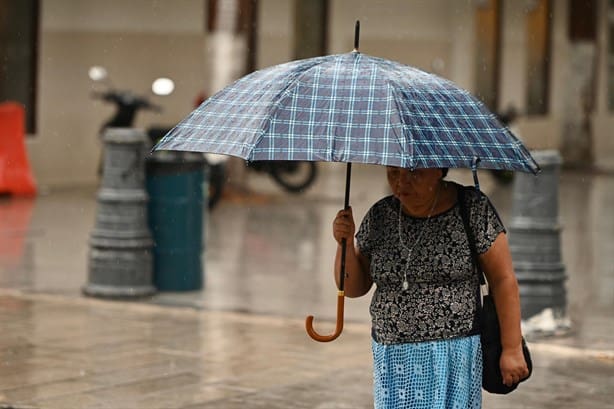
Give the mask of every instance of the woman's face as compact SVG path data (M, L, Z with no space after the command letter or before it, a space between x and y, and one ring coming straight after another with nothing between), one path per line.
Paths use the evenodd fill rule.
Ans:
M418 169L411 171L411 169L387 166L387 178L394 195L401 200L404 204L408 202L415 202L430 201L437 186L443 174L441 169L436 168L426 169Z

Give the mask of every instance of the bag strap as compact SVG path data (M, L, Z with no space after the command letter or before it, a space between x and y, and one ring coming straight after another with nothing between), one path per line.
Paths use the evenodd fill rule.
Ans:
M466 191L467 187L463 186L459 186L458 191L458 199L460 214L464 227L465 232L467 236L468 241L471 253L471 255L474 267L479 276L480 285L485 285L486 283L483 272L481 268L479 263L476 245L474 235L469 223L469 216L466 201Z

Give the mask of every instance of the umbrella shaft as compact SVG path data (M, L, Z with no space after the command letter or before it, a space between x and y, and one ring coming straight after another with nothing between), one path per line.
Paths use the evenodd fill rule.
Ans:
M339 290L344 291L345 278L346 274L346 261L347 247L347 243L346 239L342 239L342 250L340 264L340 271ZM351 182L351 170L352 164L347 162L346 173L346 183L344 204L344 208L349 209L350 186Z
M341 259L340 270L339 289L340 291L344 291L345 280L346 272L345 273L346 265L346 249L347 244L346 239L342 239L342 248Z
M346 172L346 186L345 191L344 208L347 209L349 208L350 186L351 180L351 173L352 163L347 163Z

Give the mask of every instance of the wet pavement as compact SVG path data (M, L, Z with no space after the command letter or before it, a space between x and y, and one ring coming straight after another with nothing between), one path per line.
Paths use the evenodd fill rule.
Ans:
M301 196L286 196L264 175L250 174L250 187L259 194L225 201L206 217L205 290L183 293L164 293L134 302L100 300L82 297L81 289L87 278L87 242L96 213L95 188L51 191L32 200L13 198L0 199L0 348L0 407L54 408L372 408L368 313L368 298L346 300L346 329L337 341L327 344L313 343L303 331L304 316L314 314L316 331L326 333L332 330L336 299L331 270L335 247L330 231L331 219L343 202L345 168L341 165L322 164L316 185ZM560 336L533 337L531 344L535 365L533 378L508 397L484 395L484 408L608 408L614 400L614 219L614 175L568 172L561 175L560 198L563 261L567 269L568 313L572 330ZM383 168L372 166L354 166L351 201L358 220L372 203L387 192ZM508 224L511 210L511 187L496 185L484 172L481 183ZM449 179L470 183L470 175L463 171L451 171Z

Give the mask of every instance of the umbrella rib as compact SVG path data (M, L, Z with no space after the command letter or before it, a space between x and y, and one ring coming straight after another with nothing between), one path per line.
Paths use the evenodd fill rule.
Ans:
M332 126L335 122L333 118L337 100L333 97L331 97L331 105L329 109L329 117L327 121L327 127L329 138L331 138L331 146L329 154L330 156L329 160L334 161L335 157L336 145L336 127L332 130ZM331 84L331 94L335 94L334 93L338 86L338 75L334 75L333 80ZM335 60L335 64L338 68L340 66L340 62ZM334 71L337 72L337 70Z
M308 123L308 132L307 130L308 135L314 135L314 129L317 105L316 102L317 91L317 87L312 87L312 91L310 105ZM308 138L307 145L307 150L313 155L314 151L314 147L313 138ZM316 72L314 75L314 81L317 82L319 81L319 74Z
M445 100L448 95L446 92L444 92L448 90L446 88L445 91L439 92L437 91L433 94L436 95L435 102L441 104L442 108L448 118L454 118L454 114L450 110L449 103ZM444 131L450 141L453 139L453 133L446 125L443 121L441 116L437 114L436 120L439 125L439 128ZM445 148L448 155L453 156L449 151L447 146L442 146L442 149ZM457 151L456 155L459 156L459 150L460 150L457 146L453 146ZM476 156L474 152L469 155L472 159L475 155ZM434 157L437 154L431 149L430 149ZM465 97L469 97L467 92Z
M351 141L352 137L352 127L351 125L353 121L354 110L348 107L348 115L346 127L345 138L345 143L347 147L347 162L352 162L352 145ZM349 101L354 101L355 96L356 92L356 85L357 75L355 74L356 68L359 64L360 60L360 54L357 53L354 63L351 78L351 83L350 90Z
M375 92L375 87L369 86L369 95L367 105L366 115L365 134L363 152L371 152L372 135L370 131L372 127L373 121L373 112ZM369 83L373 85L376 81L379 68L375 63L374 68L371 72L371 75ZM363 153L363 160L368 161L370 154L364 155Z
M308 72L316 67L318 67L323 63L327 62L329 60L323 59L308 60L304 60L313 62L304 69L297 69L297 73L293 79L287 82L272 100L275 100L268 111L268 113L265 117L265 126L261 127L260 133L254 143L250 157L253 157L253 149L258 146L270 129L271 125L275 118L281 106L281 102L285 97L290 95L293 89L300 84L301 80Z
M409 132L404 132L403 135L399 135L396 128L392 127L392 132L395 136L400 147L404 150L401 155L401 167L408 167L406 162L403 159L403 152L408 159L409 157L409 167L412 168L414 167L413 158L414 160L414 154L413 135ZM395 89L392 84L388 81L387 85L390 92L393 98L391 98L397 109L397 112L402 112L402 107L396 97ZM403 132L407 130L407 125L404 120L402 115L399 114L399 120L402 125ZM388 112L393 112L390 108ZM407 137L406 137L405 133L408 133Z

